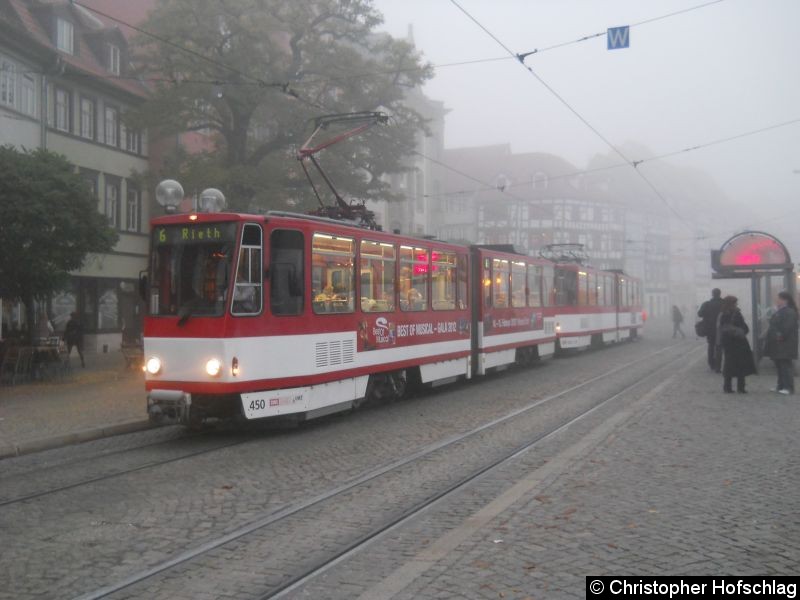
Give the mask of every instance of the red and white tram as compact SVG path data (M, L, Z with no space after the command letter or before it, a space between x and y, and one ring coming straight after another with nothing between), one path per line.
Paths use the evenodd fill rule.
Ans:
M641 284L639 280L628 276L621 272L600 271L580 264L557 264L555 268L554 286L552 292L558 315L555 326L559 349L579 348L628 339L637 335L644 322L641 304Z
M482 375L493 368L514 363L527 364L537 359L554 353L556 340L555 329L556 313L550 295L553 277L553 264L543 259L536 259L514 253L511 248L502 246L488 247L472 247L472 255L474 272L473 281L477 282L475 304L476 310L474 347L475 353L473 362L476 375Z
M318 217L276 212L261 216L220 213L167 215L153 220L150 269L144 283L149 311L145 320L144 343L148 411L151 417L198 425L206 418L242 415L250 419L297 413L309 418L349 408L366 397L401 397L409 385L472 377L515 362L524 364L562 348L585 346L593 340L616 341L633 335L642 324L638 282L622 274L601 272L576 265L561 265L516 254L510 248L470 247L373 231Z

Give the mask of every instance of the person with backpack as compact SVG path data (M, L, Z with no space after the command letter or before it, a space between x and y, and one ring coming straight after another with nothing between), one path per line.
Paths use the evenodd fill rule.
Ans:
M722 305L721 291L718 287L712 290L712 297L703 303L698 311L698 315L702 320L696 324L696 332L699 337L706 337L707 343L707 357L709 368L713 371L719 373L721 370L721 354L718 350L717 345L716 324Z
M732 384L733 377L737 379L737 392L746 394L746 376L757 373L753 354L747 336L749 329L738 307L738 299L734 296L726 296L723 300L716 326L717 344L722 349L723 361L722 373L724 381L723 388L724 393L733 393Z
M777 295L777 309L770 319L766 336L765 355L770 357L774 362L778 375L777 386L772 391L785 395L794 394L794 369L793 360L798 357L798 316L797 307L794 300L789 292L783 291Z

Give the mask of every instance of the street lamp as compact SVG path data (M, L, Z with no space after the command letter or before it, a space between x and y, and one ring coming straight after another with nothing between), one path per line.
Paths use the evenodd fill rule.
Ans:
M156 199L159 205L161 205L167 213L174 213L184 198L184 190L180 183L174 180L169 179L160 182L156 188Z

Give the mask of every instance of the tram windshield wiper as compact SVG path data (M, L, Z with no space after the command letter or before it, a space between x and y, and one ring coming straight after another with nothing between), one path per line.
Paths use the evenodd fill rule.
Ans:
M179 311L179 319L176 324L180 327L184 326L187 321L194 315L193 305L190 303L186 303Z

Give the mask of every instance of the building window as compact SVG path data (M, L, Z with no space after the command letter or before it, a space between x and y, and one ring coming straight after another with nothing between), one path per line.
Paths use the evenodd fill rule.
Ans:
M106 180L105 209L105 213L111 226L115 228L119 228L119 205L120 187L118 181L111 179L107 175Z
M120 75L120 48L113 44L109 44L109 57L108 55L109 63L109 71L115 75Z
M126 214L126 230L130 232L140 232L141 224L141 195L139 190L129 183L127 189Z
M118 285L117 280L113 280L97 279L97 329L100 331L107 331L119 329L119 302L117 289Z
M15 107L16 103L16 69L14 64L6 60L0 61L0 103L10 106Z
M114 146L118 146L118 134L119 122L117 109L110 107L105 107L105 114L104 141L107 145Z
M93 100L86 98L81 98L80 127L80 135L85 138L94 140L95 138L96 108Z
M55 128L62 131L69 132L71 128L71 96L70 92L61 88L55 88L54 113L54 123Z
M98 173L95 171L85 169L81 169L80 173L86 182L90 190L93 197L99 198L98 191Z
M138 130L125 128L123 124L124 138L124 148L129 152L138 154L141 152L140 133Z
M36 92L36 82L32 75L23 74L20 84L20 110L26 114L31 116L35 116L37 111Z
M74 49L73 45L74 37L73 25L69 21L59 18L57 19L56 42L57 48L62 51L67 53L72 54Z

